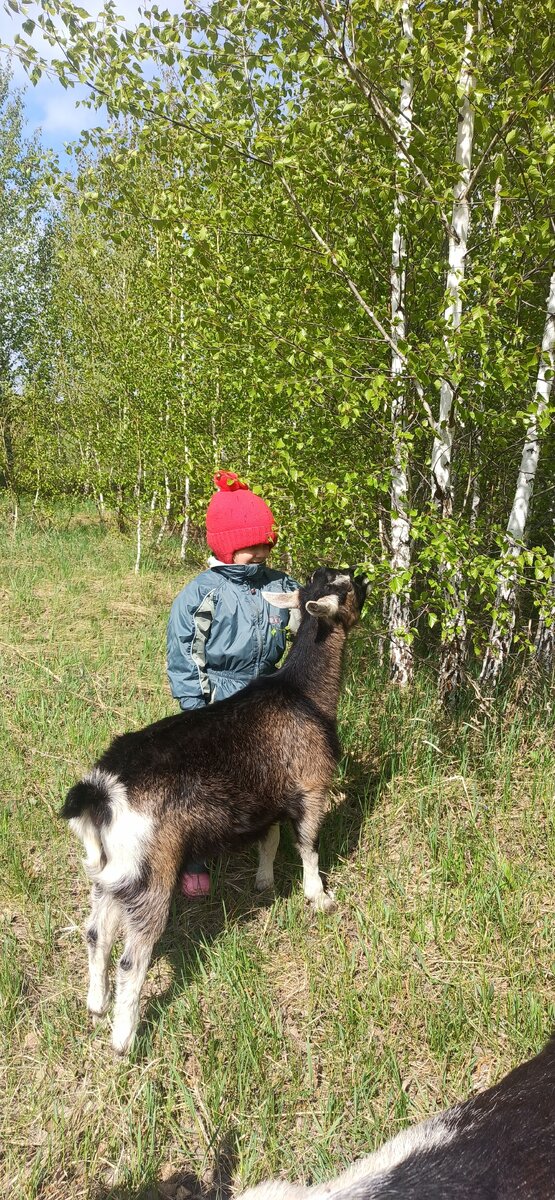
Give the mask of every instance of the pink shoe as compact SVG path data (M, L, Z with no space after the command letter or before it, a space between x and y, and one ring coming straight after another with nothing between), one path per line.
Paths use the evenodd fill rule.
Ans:
M210 894L210 876L204 867L200 869L187 869L181 874L179 885L181 893L188 899L200 899L204 898Z

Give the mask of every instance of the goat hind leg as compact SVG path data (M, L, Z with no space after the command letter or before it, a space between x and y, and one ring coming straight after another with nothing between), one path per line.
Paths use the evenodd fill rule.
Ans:
M273 865L280 839L280 827L278 822L271 826L266 835L259 843L259 862L255 882L255 888L260 891L273 887L274 881L274 876Z
M92 894L92 910L86 929L86 933L89 967L89 986L87 998L87 1009L95 1021L105 1014L110 1004L109 969L110 954L121 922L121 910L118 901L110 894L103 891L99 885L93 885Z
M154 947L166 924L171 896L171 888L154 896L147 894L141 907L140 917L128 911L126 917L126 935L123 953L117 966L115 1003L112 1030L112 1046L118 1054L126 1054L131 1048L139 1022L140 997Z

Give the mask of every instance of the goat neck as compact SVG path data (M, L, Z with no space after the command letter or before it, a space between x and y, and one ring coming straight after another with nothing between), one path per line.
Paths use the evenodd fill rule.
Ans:
M280 674L284 673L329 717L335 719L339 700L344 650L347 634L345 629L341 623L331 625L319 618L304 613L294 645Z

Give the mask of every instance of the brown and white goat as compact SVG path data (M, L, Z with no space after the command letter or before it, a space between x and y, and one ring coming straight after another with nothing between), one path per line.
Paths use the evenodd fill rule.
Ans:
M356 1162L335 1179L312 1187L290 1184L279 1179L265 1182L243 1194L238 1200L552 1200L555 1196L555 1041L553 1037L543 1051L508 1074L498 1084L462 1103L398 1134L373 1154Z
M318 867L318 837L339 752L336 719L344 644L349 630L358 619L366 596L367 581L355 578L354 572L320 567L299 592L264 596L270 605L301 609L301 621L295 643L284 666L273 675L261 677L237 694L203 709L184 712L116 738L86 777L69 791L62 812L86 849L85 865L92 882L92 911L87 927L89 967L88 1009L95 1017L105 1014L110 1002L108 971L111 949L121 928L125 947L117 968L112 1043L121 1054L129 1050L138 1025L140 995L155 943L165 927L171 896L182 862L228 851L250 840L261 839L256 887L271 887L281 820L291 820L303 866L303 892L317 910L326 911L334 899L324 890Z

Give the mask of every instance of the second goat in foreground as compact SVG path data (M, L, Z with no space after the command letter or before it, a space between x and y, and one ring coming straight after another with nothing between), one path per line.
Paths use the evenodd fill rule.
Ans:
M239 1200L552 1200L555 1195L555 1040L553 1036L541 1053L517 1067L491 1088L396 1135L375 1152L353 1164L335 1179L312 1187L291 1184L280 1179L266 1182L242 1194Z
M125 944L117 969L112 1041L115 1049L123 1054L130 1048L138 1025L140 995L154 946L166 924L171 896L182 861L224 853L251 840L261 839L256 887L271 887L281 820L291 820L303 866L303 891L315 908L326 912L334 899L325 892L318 868L318 837L339 752L336 719L345 638L361 613L368 584L350 572L321 567L298 593L265 594L269 605L301 608L301 622L296 641L284 666L273 675L259 678L239 693L205 709L185 712L116 738L88 775L69 791L62 812L84 845L86 869L93 883L92 910L87 927L89 966L88 1010L96 1017L105 1014L110 1002L108 971L111 949L121 929Z

